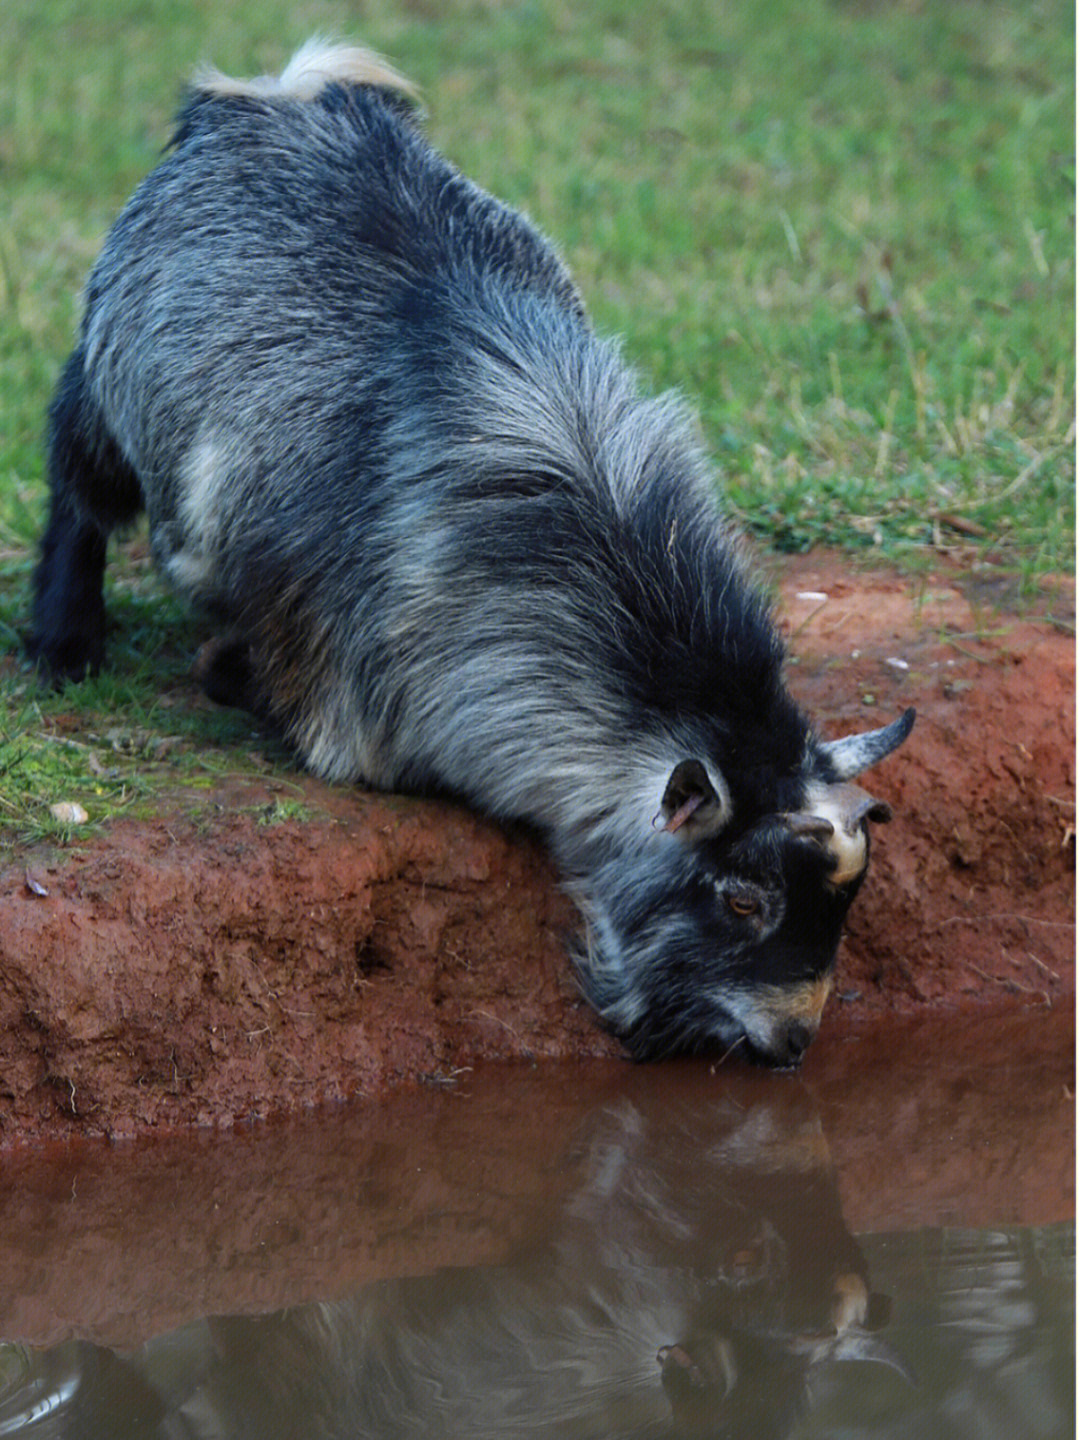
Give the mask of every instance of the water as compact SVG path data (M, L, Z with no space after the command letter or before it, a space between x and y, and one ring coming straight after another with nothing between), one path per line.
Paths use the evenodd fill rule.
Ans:
M1073 1027L1070 1016L1037 1013L896 1027L852 1041L823 1037L798 1079L697 1062L641 1068L619 1063L464 1072L442 1086L275 1127L122 1146L85 1145L3 1161L0 1231L0 1435L39 1440L304 1440L421 1437L432 1440L644 1440L648 1437L892 1437L1057 1440L1074 1435Z

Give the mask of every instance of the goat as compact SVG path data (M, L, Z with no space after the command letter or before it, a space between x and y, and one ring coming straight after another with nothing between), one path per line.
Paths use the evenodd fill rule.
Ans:
M565 264L531 222L463 177L422 135L409 84L370 51L310 41L278 76L244 82L205 70L188 90L168 152L117 218L88 281L81 332L50 407L51 512L36 573L32 654L58 682L98 669L104 656L103 576L108 532L146 508L153 556L170 583L224 627L200 661L207 693L251 708L280 728L308 768L329 780L456 795L486 813L539 826L575 888L587 920L577 964L584 993L635 1058L734 1044L774 1066L795 1067L820 1024L844 917L868 867L868 821L889 819L889 808L850 782L907 738L914 711L879 730L825 743L784 688L782 643L731 529L718 515L712 471L681 401L646 396L615 343L595 335Z

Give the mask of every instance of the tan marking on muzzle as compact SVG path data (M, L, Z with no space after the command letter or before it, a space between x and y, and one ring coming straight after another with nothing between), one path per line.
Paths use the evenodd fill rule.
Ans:
M816 1032L827 1000L832 988L832 976L825 976L814 981L792 986L765 986L757 994L761 1008L771 1021L778 1025L799 1021L809 1026Z

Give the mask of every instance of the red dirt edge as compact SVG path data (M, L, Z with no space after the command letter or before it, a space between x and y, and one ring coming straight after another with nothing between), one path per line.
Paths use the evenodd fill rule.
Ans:
M474 1061L528 1057L584 1057L619 1053L578 997L565 951L578 922L541 847L454 806L330 787L296 777L311 817L276 822L274 781L233 781L216 792L184 795L153 821L120 821L63 854L28 850L0 873L0 1147L75 1134L123 1136L189 1125L222 1127L427 1079L439 1083ZM1061 1006L1074 1000L1075 643L1069 624L1012 616L982 605L946 574L913 581L888 572L860 573L828 554L782 562L777 605L790 642L790 687L829 736L884 723L910 704L920 713L910 741L863 782L894 809L893 825L876 828L871 873L853 909L820 1045L865 1020L964 1005Z

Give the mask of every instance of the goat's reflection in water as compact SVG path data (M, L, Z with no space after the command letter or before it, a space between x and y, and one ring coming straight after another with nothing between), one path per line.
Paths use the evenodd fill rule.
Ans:
M800 1086L783 1086L680 1108L662 1095L609 1104L582 1121L567 1161L569 1183L545 1233L506 1263L371 1284L348 1298L252 1318L215 1318L170 1338L154 1342L128 1363L161 1404L155 1434L183 1440L423 1436L438 1440L502 1440L527 1435L622 1440L634 1437L782 1437L812 1402L814 1376L843 1361L882 1362L906 1377L905 1366L881 1336L890 1303L872 1291L864 1259L841 1214L835 1176L813 1105ZM84 1417L80 1436L97 1435Z

